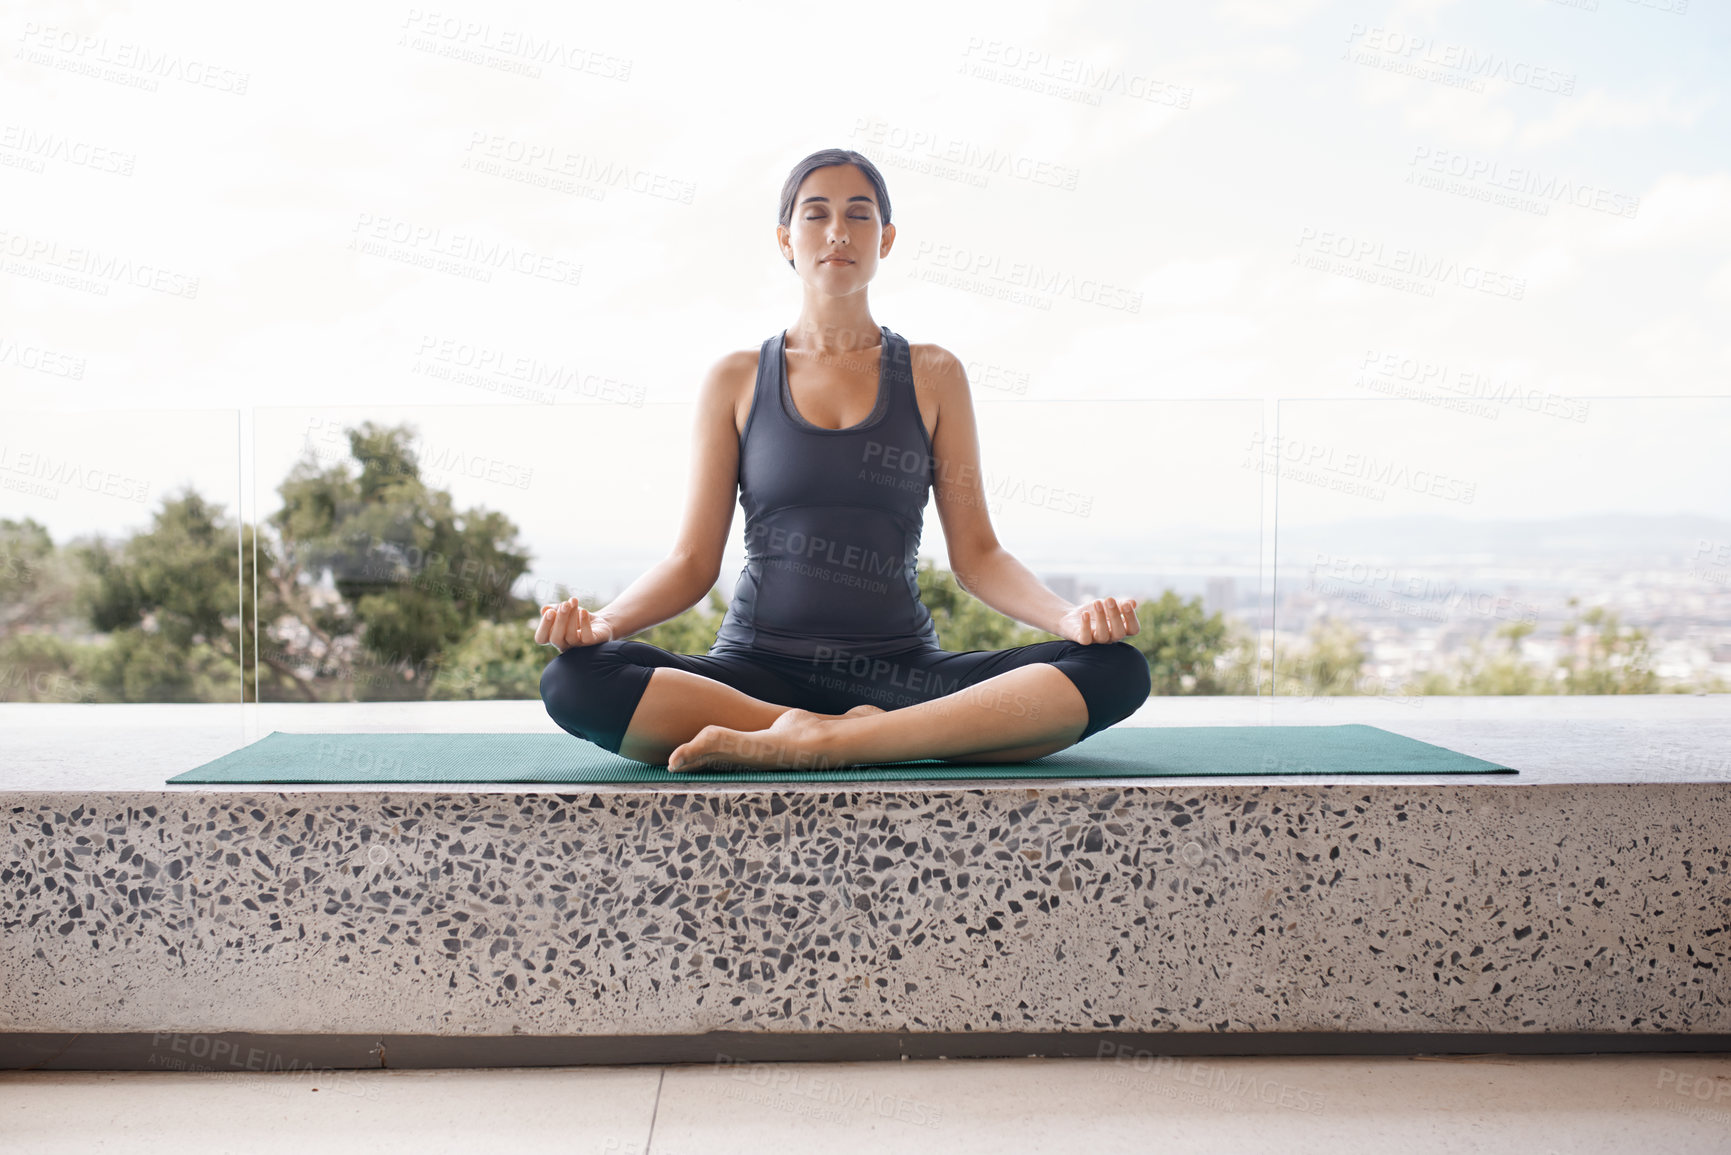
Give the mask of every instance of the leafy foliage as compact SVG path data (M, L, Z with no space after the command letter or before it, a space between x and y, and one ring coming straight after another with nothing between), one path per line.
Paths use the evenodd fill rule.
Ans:
M119 542L92 535L56 547L44 525L0 518L0 701L436 700L537 698L541 673L555 651L532 642L539 605L511 593L532 560L509 517L483 508L456 510L449 493L428 487L418 472L413 427L366 424L344 430L350 455L329 465L305 455L277 488L283 507L261 527L239 525L190 489L164 498L147 528ZM1579 610L1561 630L1562 653L1551 670L1523 658L1523 641L1536 630L1531 622L1511 622L1470 645L1453 670L1425 673L1404 691L1430 694L1651 693L1661 688L1648 635L1602 607ZM1127 640L1147 657L1156 695L1269 693L1273 659L1249 627L1168 590L1138 605L1139 632ZM1364 637L1346 621L1324 617L1280 661L1275 692L1288 696L1377 693ZM952 574L928 559L917 568L917 586L946 651L997 650L1056 638L997 612L963 590ZM711 647L728 605L717 588L698 604L634 637L677 653L704 653Z

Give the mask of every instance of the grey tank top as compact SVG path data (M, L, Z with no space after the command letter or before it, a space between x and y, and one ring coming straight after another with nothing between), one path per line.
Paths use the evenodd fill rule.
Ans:
M785 330L762 343L751 408L739 444L738 499L745 516L746 561L710 652L750 650L825 662L939 645L935 626L917 591L917 560L924 510L933 481L932 446L917 409L908 341L882 325L878 394L872 411L859 425L833 430L812 424L798 414L786 379Z

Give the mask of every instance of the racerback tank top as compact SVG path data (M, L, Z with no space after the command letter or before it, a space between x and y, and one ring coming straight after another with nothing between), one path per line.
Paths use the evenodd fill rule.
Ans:
M932 446L917 409L908 341L883 325L877 397L872 411L860 424L832 431L800 417L787 382L784 329L761 346L752 404L739 444L738 499L745 516L746 560L711 651L752 650L790 657L827 660L880 655L939 642L930 613L918 597L917 560L924 510L933 481Z

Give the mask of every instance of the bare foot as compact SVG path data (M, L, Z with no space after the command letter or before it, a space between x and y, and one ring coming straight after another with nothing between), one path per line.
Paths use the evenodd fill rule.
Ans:
M825 715L798 709L789 709L764 730L740 731L717 725L704 726L692 739L670 752L667 770L677 772L701 769L757 769L764 768L813 770L837 768L822 750L824 731L838 720L837 715ZM882 710L877 707L859 706L838 717L857 716Z

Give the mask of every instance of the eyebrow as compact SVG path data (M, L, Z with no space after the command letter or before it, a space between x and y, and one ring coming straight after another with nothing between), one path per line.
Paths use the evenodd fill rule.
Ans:
M875 204L873 197L862 195L858 195L848 198L849 203L862 201L871 204ZM799 202L802 205L815 201L828 203L829 198L822 196L810 196Z

